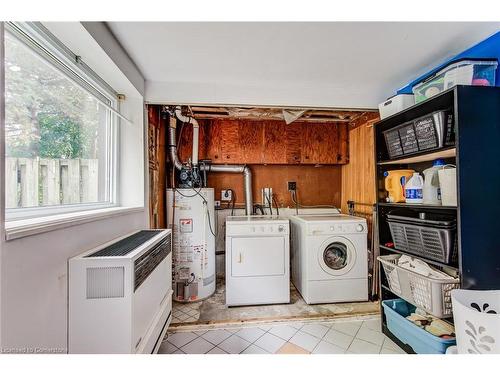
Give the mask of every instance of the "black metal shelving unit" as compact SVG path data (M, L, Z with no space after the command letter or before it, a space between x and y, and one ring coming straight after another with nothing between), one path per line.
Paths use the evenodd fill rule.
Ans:
M386 255L404 252L385 245L392 240L386 215L391 211L398 208L404 208L421 212L448 214L457 218L458 263L446 264L419 257L434 266L447 267L458 271L461 288L482 290L500 289L500 226L497 221L500 214L500 88L492 87L457 86L432 98L376 123L374 127L375 137L376 181L378 199L377 208L379 235L380 255ZM444 158L446 162L457 166L457 207L392 203L385 203L384 172L393 169L412 169L421 172L432 165L432 161L438 158ZM456 137L455 146L432 150L402 157L393 160L389 158L383 132L402 124L433 112L451 108ZM381 301L398 297L388 288L383 268L378 264L380 272ZM414 353L412 348L402 342L388 330L382 307L382 331L408 353ZM410 256L420 258L414 254L406 253Z

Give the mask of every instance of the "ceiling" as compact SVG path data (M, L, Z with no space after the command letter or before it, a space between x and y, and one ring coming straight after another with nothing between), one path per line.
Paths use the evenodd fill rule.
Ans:
M362 109L373 108L407 83L443 61L491 35L500 29L500 23L395 23L357 22L305 23L193 23L171 22L108 22L109 27L146 78L146 101L161 103L277 105Z

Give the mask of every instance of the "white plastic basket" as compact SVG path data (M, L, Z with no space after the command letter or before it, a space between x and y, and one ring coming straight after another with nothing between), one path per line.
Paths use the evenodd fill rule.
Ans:
M423 309L430 314L439 318L448 317L452 316L451 290L455 289L459 287L459 279L449 280L437 279L422 275L407 269L398 266L397 262L401 255L397 254L393 255L380 256L377 258L382 265L391 291L408 302Z
M457 350L459 354L500 354L500 290L494 290L481 291L475 290L456 290L451 293L453 302L453 313L457 342Z

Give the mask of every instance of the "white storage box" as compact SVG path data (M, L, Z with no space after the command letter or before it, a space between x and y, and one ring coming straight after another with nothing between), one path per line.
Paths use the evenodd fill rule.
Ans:
M415 104L414 95L412 94L400 94L392 97L388 99L383 103L379 104L379 108L380 118L382 119L386 118L403 110Z

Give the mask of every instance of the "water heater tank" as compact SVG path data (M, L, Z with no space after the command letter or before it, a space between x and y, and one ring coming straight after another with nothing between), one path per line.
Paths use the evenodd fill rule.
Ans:
M172 229L173 239L172 275L173 279L173 300L181 302L193 302L209 297L215 292L216 284L215 261L215 241L214 190L210 188L181 188L177 189L167 189L167 218L168 228Z

